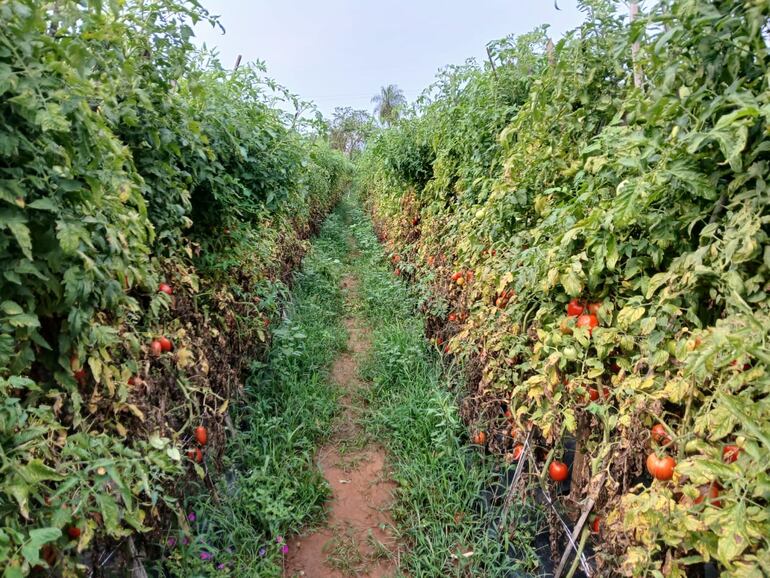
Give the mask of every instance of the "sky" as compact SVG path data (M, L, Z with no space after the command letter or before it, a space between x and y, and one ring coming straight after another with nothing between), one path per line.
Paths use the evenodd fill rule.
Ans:
M226 32L199 24L195 31L199 42L216 49L225 67L232 67L238 55L243 55L243 62L263 60L270 76L304 99L313 101L327 118L338 105L372 110L371 98L386 84L397 84L411 103L432 82L437 71L447 64L461 64L469 57L484 58L486 42L512 34L526 33L541 24L549 24L552 37L557 38L580 23L583 16L577 9L577 0L558 0L560 10L556 10L553 0L390 0L379 2L368 0L200 0L210 13L218 15Z

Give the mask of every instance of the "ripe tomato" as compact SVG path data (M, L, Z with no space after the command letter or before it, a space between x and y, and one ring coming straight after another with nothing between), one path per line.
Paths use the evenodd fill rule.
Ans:
M464 275L463 274L462 272L455 272L452 276L451 278L453 282L455 282Z
M162 351L164 352L168 352L172 350L173 349L173 345L171 341L167 338L165 336L161 337L160 337L158 341L160 342Z
M444 343L444 339L442 337L438 337L437 339L436 337L436 344L440 346L441 345Z
M86 383L87 379L87 373L85 369L78 369L80 370L74 372L74 375L73 373L75 379L79 385L83 385Z
M600 395L598 390L594 388L589 388L589 395L590 401L596 401L599 399Z
M79 527L75 526L68 526L66 530L68 537L72 540L77 540L80 538L81 534L81 530Z
M483 431L479 431L473 438L473 443L477 445L485 445L486 441L486 433Z
M200 448L196 448L188 450L187 455L190 460L200 463L203 461L203 454Z
M576 326L580 328L588 328L590 335L594 329L599 325L598 318L592 314L586 315L580 315L577 320Z
M520 458L524 450L524 446L520 444L516 446L515 447L513 451L513 456L514 460L518 461Z
M448 319L451 323L452 322L456 321L457 317L455 313L451 313L448 317Z
M50 544L45 544L41 549L41 556L44 561L51 567L55 566L58 556L56 548Z
M602 303L589 303L588 306L588 312L593 315L597 315L599 310L601 307Z
M560 461L553 461L549 466L549 475L551 479L558 482L562 482L566 480L568 476L569 470L568 466L564 463Z
M707 504L710 504L717 508L721 508L721 501L717 500L721 487L715 482L710 483L712 484L699 486L699 496L694 500L694 504L701 504L708 495Z
M592 529L593 533L597 533L597 535L600 531L600 517L596 516L593 521L592 525Z
M666 429L662 424L658 423L653 426L651 430L651 436L654 441L659 444L666 445L670 443L671 439Z
M202 446L206 445L207 441L207 429L203 426L198 426L195 431L195 438L198 443Z
M580 303L578 299L572 299L567 306L567 315L571 317L577 317L583 314L585 307Z
M723 461L727 463L731 463L735 462L738 458L740 454L740 448L735 445L724 445L722 452Z
M400 269L397 269L394 271L394 275L398 277L399 275L400 277L401 273Z
M648 472L657 480L666 481L672 479L674 470L676 465L676 461L673 457L669 456L658 457L655 453L652 453L647 456L646 464Z
M143 381L140 377L136 376L131 376L128 380L128 385L133 386L138 386L142 385Z
M170 296L174 293L171 286L165 283L161 283L159 286L158 291L166 294Z
M158 340L153 340L150 347L151 347L151 352L154 357L160 357L163 351L162 343Z
M401 255L395 254L397 255L393 255L392 259L394 263L399 263L401 259L400 256Z

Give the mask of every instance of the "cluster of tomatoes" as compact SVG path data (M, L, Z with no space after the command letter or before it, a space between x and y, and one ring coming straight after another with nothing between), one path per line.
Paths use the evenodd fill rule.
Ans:
M495 306L500 309L506 308L511 298L515 297L515 292L512 290L504 290L499 293L495 300Z
M202 447L206 445L208 438L207 431L204 426L201 425L195 428L194 437L198 445L199 446L188 449L187 455L190 460L198 463L202 463L203 457Z
M566 309L567 313L567 317L562 322L560 327L564 334L571 334L574 320L574 327L588 329L589 336L598 325L599 327L598 312L602 304L598 302L590 303L586 303L576 299L572 299L568 304Z
M471 282L473 278L473 271L458 271L453 273L451 277L451 281L460 287L464 286L467 283Z
M153 357L159 357L164 353L172 351L174 347L171 340L164 336L161 336L151 342L150 346L150 350ZM166 294L170 297L173 296L173 291L171 286L165 283L161 283L159 286L158 292Z

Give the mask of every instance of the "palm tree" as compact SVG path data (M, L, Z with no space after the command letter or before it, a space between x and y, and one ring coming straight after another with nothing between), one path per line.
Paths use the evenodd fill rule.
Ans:
M396 84L391 84L385 87L381 87L380 92L372 98L372 102L376 104L374 112L382 124L389 126L399 117L400 108L406 104L406 99L401 89Z

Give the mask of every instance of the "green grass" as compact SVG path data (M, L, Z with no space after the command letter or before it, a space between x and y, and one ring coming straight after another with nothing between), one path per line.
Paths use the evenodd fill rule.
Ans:
M499 481L499 465L465 442L465 429L458 414L457 393L461 377L445 367L424 336L424 320L416 313L417 297L405 283L391 273L367 218L355 206L351 211L355 223L353 230L361 255L354 265L360 280L360 312L373 328L371 354L363 369L363 377L372 384L368 392L368 412L363 422L370 434L383 442L390 452L397 489L393 515L403 550L400 556L401 571L410 576L504 576L509 572L521 571L528 563L513 564L505 555L509 544L508 537L500 538L488 530L497 512L493 509L482 513L480 498L484 490ZM528 542L528 534L520 533L517 538L519 547Z
M346 267L349 234L342 211L337 211L327 220L295 279L291 300L286 306L283 322L275 330L270 354L266 362L255 364L246 384L246 397L231 415L238 431L230 440L226 452L226 467L221 479L216 480L214 493L204 489L186 505L187 511L195 511L197 519L191 524L190 545L182 546L183 534L175 536L177 544L160 563L166 576L281 576L283 559L275 537L289 535L322 518L328 487L314 462L314 450L330 433L339 393L329 380L328 369L347 340L343 321L345 306L339 283ZM214 561L200 561L202 552L213 553ZM226 570L215 570L219 563L226 564Z

